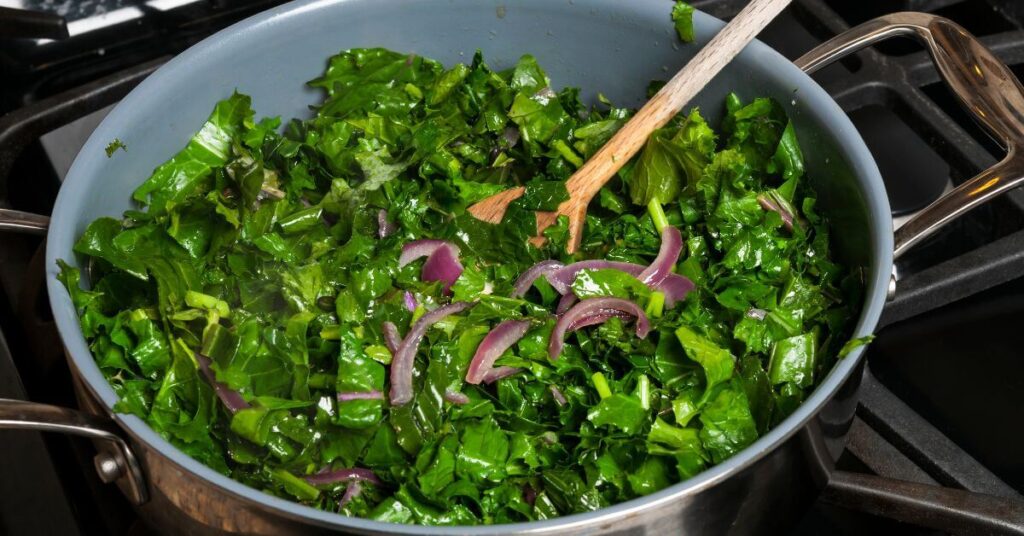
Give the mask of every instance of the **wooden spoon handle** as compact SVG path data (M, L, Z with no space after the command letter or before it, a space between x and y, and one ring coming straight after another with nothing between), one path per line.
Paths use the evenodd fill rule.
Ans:
M664 86L596 153L568 179L566 186L573 201L587 205L589 201L616 173L620 168L642 148L653 131L665 125L765 27L789 4L792 0L753 0Z

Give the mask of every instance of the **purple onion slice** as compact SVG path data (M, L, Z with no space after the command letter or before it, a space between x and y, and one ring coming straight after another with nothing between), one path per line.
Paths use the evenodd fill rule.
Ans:
M232 414L242 409L247 409L251 407L249 403L236 391L231 389L225 384L217 381L214 371L210 368L211 360L209 357L197 352L195 356L200 368L201 372L214 389L215 393L225 406Z
M470 401L469 397L465 394L460 392L454 391L449 389L445 391L444 398L445 400L453 404L459 405L463 405L469 403Z
M537 496L537 492L527 483L522 490L522 497L524 501L531 506L534 506Z
M673 308L677 302L685 299L688 293L695 288L695 284L690 280L684 276L674 273L670 273L653 289L662 292L665 296L666 307Z
M483 381L487 373L491 371L495 361L509 348L524 336L530 326L530 322L525 320L507 320L500 323L487 334L478 346L468 368L466 382L472 384L478 384Z
M576 304L579 300L577 296L574 293L570 292L561 297L557 303L555 313L559 315L563 314Z
M362 490L362 482L357 480L349 483L339 503L339 508L343 508L350 502L361 494Z
M512 297L520 298L526 294L537 278L544 276L566 266L558 261L550 259L538 262L521 274L514 284L514 290Z
M404 304L406 308L410 312L414 312L418 304L415 295L409 291L405 291L403 295Z
M557 360L563 348L565 334L583 327L602 323L613 317L625 318L636 317L636 335L640 338L645 338L649 332L650 326L646 315L638 305L630 301L618 298L603 297L583 300L559 318L552 333L549 345L549 359Z
M460 251L458 247L446 241L431 239L423 239L406 243L403 247L399 259L398 267L401 268L418 259L424 257L429 257L439 248L446 246L452 249L455 256L459 255Z
M590 270L611 269L619 270L639 278L640 274L648 268L637 264L614 261L596 260L589 260L568 265L563 268L549 274L548 279L554 288L565 296L571 292L571 286L579 271L586 269ZM667 273L659 283L647 285L654 290L662 292L666 297L666 305L671 308L679 301L684 299L690 290L694 288L693 282L681 275L673 273Z
M641 265L623 262L595 259L582 261L568 265L547 274L547 278L549 282L559 293L564 295L571 292L571 287L579 271L586 270L613 269L622 271L634 276L637 276L646 268Z
M520 133L517 127L508 127L503 131L502 137L507 144L507 147L510 148L514 147L520 138Z
M341 392L337 393L337 400L340 402L345 402L353 400L383 400L383 394L377 390L373 390L366 392Z
M391 383L390 396L391 404L395 406L406 404L413 399L412 379L414 359L420 343L429 327L447 316L461 312L473 306L473 303L465 302L456 302L438 308L423 315L412 327L394 354L390 370L390 379Z
M662 243L657 257L653 263L646 267L638 264L597 259L577 262L549 272L545 274L549 282L563 297L555 312L560 315L574 301L570 298L564 298L572 293L572 285L580 271L610 269L619 270L635 277L653 290L661 291L666 296L666 305L672 307L679 301L684 300L688 292L694 288L694 284L688 278L671 272L682 250L682 238L680 232L674 226L666 226L662 232Z
M402 338L399 333L397 326L393 323L389 321L385 321L382 325L382 334L386 345L393 356L397 351L401 343Z
M379 238L385 238L394 233L397 229L397 225L389 220L387 210L381 209L378 213L378 234Z
M564 406L567 402L567 400L563 393L554 385L548 385L553 398L558 406Z
M792 205L775 191L764 194L757 195L757 199L760 205L764 210L778 213L780 216L786 229L792 231L794 223L794 211Z
M427 259L423 266L421 274L421 279L425 281L439 281L444 283L443 290L443 294L449 294L451 287L461 275L463 271L463 267L460 263L457 257L457 250L452 246L442 246L435 250Z
M678 229L670 225L666 225L663 229L661 235L661 245L656 259L636 277L648 287L655 288L671 273L677 262L682 249L682 238Z
M522 371L523 369L514 367L504 366L500 366L488 370L484 375L482 379L483 383L491 384L499 380L513 375Z
M359 481L368 482L380 486L382 482L373 471L363 468L343 468L332 470L324 470L316 474L303 477L305 481L311 485L316 486L348 481Z

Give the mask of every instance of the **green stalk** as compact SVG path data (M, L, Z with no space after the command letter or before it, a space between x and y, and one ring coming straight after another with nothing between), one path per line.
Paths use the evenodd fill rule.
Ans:
M661 233L664 228L669 225L666 215L658 199L652 199L648 204L648 210L657 231Z
M324 389L335 385L337 379L334 374L322 373L314 373L309 375L308 382L309 387L316 389Z
M597 391L601 399L609 398L612 394L608 383L602 372L595 372L592 376L592 380Z
M340 325L328 325L321 328L320 335L321 339L328 340L340 340Z
M645 375L640 375L638 382L639 394L641 407L646 410L650 410L650 379Z
M419 304L413 312L412 317L410 321L410 326L414 323L427 312L425 308L422 304Z
M653 291L650 295L645 311L648 316L656 318L661 317L663 313L665 302L665 294L659 291Z

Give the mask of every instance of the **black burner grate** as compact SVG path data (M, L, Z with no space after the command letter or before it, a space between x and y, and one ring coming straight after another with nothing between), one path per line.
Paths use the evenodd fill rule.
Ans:
M1020 342L1014 328L1024 301L1024 195L1023 191L1015 191L952 224L904 257L897 297L886 309L879 338L870 350L861 403L841 469L1016 498L1024 487L1017 409L1024 403L1024 360L1018 359ZM182 7L159 12L149 9L132 31L82 33L42 51L21 43L0 53L5 82L0 87L0 135L0 206L49 213L59 181L37 139L43 134L117 101L149 72L173 54L232 21L279 2L189 1L174 3ZM1002 150L959 107L919 45L909 40L890 40L818 72L815 77L851 117L877 159L898 216L911 213L1002 157ZM70 378L41 292L42 262L37 238L4 236L0 242L0 396L25 396L42 402L70 404ZM765 31L761 38L791 60L847 28L883 14L903 10L932 12L952 18L978 36L1019 75L1024 74L1024 3L1016 0L799 0ZM41 503L59 500L68 508L55 508L50 526L10 515L9 504L0 501L0 533L29 533L59 526L62 533L140 534L144 532L116 491L99 484L91 469L88 446L51 435L36 479L21 490ZM797 534L935 533L819 502L798 528ZM696 0L693 5L722 19L732 17L747 0ZM11 443L0 442L0 465L18 455ZM160 4L107 0L94 4L113 8ZM10 359L2 340L5 333L15 359ZM20 375L24 386L2 380ZM26 2L44 8L56 2Z

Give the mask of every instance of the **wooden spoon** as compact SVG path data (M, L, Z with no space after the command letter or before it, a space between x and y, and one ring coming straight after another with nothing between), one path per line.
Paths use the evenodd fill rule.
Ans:
M769 23L789 4L792 0L753 0L738 14L689 62L659 91L595 154L567 180L566 185L570 198L561 204L556 212L536 212L537 235L531 240L538 245L543 243L542 231L553 224L559 215L566 215L569 220L568 252L573 253L579 248L588 203L623 165L641 149L653 131L665 125ZM486 198L469 207L468 211L476 218L491 223L500 223L509 203L523 195L524 187L516 187Z

